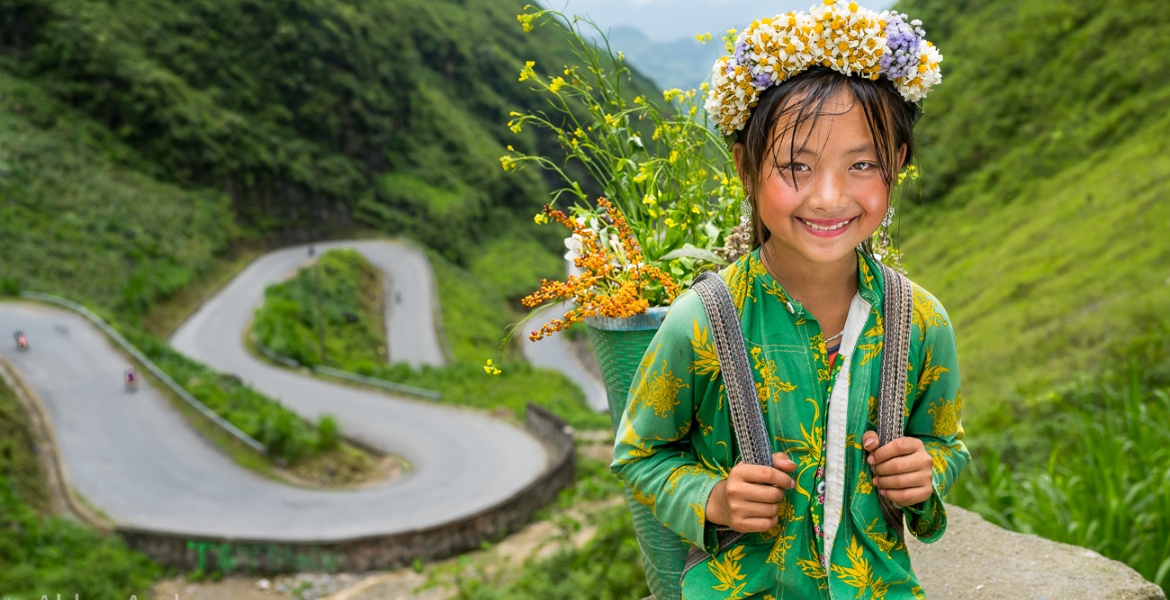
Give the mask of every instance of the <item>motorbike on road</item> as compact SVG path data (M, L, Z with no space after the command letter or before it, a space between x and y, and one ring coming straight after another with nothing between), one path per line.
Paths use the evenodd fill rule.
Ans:
M26 351L29 347L27 337L22 331L16 331L14 335L17 350L22 351Z
M128 369L124 375L124 385L127 392L132 392L136 391L138 384L138 377L133 369Z

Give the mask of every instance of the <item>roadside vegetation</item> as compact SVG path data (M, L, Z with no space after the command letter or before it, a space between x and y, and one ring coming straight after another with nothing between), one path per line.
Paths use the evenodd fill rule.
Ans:
M0 528L4 533L0 538L0 587L6 599L18 600L71 595L76 593L96 597L128 597L133 594L147 598L152 581L161 575L162 570L143 555L128 549L119 538L103 536L91 528L64 517L51 515L48 489L37 459L37 447L28 417L11 388L0 379Z
M164 344L144 335L139 335L131 340L160 367L215 412L264 445L274 459L291 462L318 452L334 448L337 443L335 424L330 425L331 419L323 418L315 429L290 410L282 407L232 376L218 373L180 354Z
M548 520L556 526L556 534L542 543L545 552L533 554L520 563L501 565L487 557L461 557L457 562L429 569L427 587L436 586L449 590L456 600L544 600L548 599L621 600L649 596L641 564L641 552L633 535L632 522L621 484L610 473L608 460L599 460L579 451L574 484L560 493L557 502L538 513L538 519ZM592 532L582 544L579 534Z
M1082 375L1032 401L1032 408L1039 414L1032 421L1038 435L1049 442L1050 449L1027 461L1007 462L993 446L983 449L948 500L970 507L994 523L1007 528L1089 548L1131 566L1144 577L1170 592L1170 441L1170 431L1163 425L1170 422L1170 324L1165 322L1116 351L1100 372Z
M292 280L269 287L263 306L257 311L252 328L261 344L304 365L322 365L442 393L442 402L492 410L504 407L519 420L528 401L549 408L579 430L608 428L608 417L588 408L579 389L559 373L535 368L520 360L499 363L500 375L485 374L483 357L497 355L505 327L519 318L496 287L432 254L431 261L435 268L444 323L457 354L447 366L412 368L405 363L387 363L380 273L355 250L334 250L321 255L315 266L301 270ZM319 333L323 327L325 334L325 356L322 360ZM507 261L495 264L501 271L509 268Z

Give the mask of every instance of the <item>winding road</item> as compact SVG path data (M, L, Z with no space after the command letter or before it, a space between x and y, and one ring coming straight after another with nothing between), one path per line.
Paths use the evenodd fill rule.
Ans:
M549 460L543 445L525 431L475 412L405 399L321 380L261 362L245 351L244 334L267 286L287 278L309 260L307 245L268 253L255 261L188 319L170 339L174 348L220 371L237 376L310 420L330 412L347 435L378 449L405 458L413 467L399 478L366 488L334 491L302 489L267 479L241 468L196 433L156 390L145 384L135 393L124 392L120 378L127 361L102 334L78 315L32 303L0 303L0 332L22 329L29 334L31 350L18 353L11 344L0 344L0 350L44 405L59 442L62 465L73 488L118 525L149 531L224 538L306 542L326 542L413 531L468 517L503 501L536 479ZM408 245L385 241L356 241L315 244L316 253L339 247L355 248L387 274L387 316L391 359L418 365L444 362L434 323L435 289L425 257Z

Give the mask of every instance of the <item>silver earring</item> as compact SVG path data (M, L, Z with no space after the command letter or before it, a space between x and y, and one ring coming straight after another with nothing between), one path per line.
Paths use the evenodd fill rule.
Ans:
M740 208L740 224L743 225L749 224L751 220L752 209L750 201L750 194L747 194L741 203Z
M890 254L891 246L891 239L889 233L889 228L893 221L895 210L894 206L890 205L886 214L881 224L873 236L870 242L874 256L881 262Z

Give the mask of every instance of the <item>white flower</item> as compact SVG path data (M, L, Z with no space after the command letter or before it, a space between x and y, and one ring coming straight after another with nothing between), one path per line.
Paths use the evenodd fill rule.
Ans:
M564 258L569 261L574 261L581 256L583 249L583 238L578 234L574 234L564 240L564 245L569 250L565 253Z

